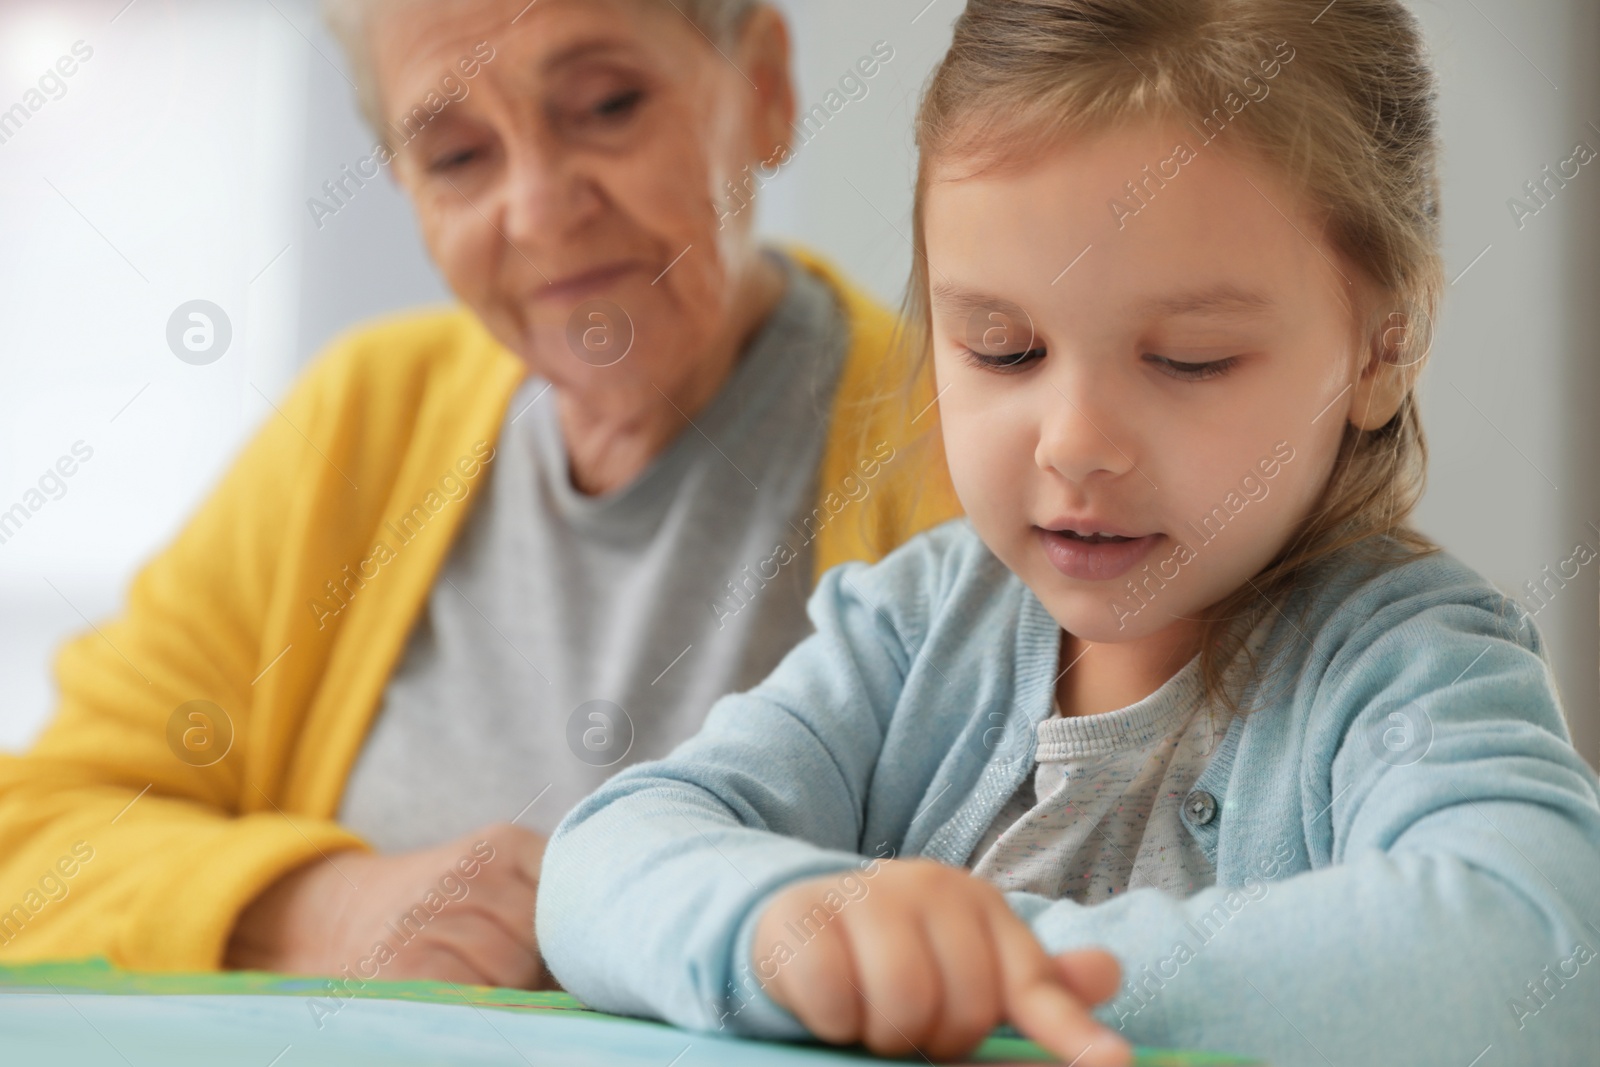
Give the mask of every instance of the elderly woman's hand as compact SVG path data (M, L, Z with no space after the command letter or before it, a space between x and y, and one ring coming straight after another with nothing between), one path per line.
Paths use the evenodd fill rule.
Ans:
M426 979L526 989L553 988L537 949L533 922L538 876L546 838L514 825L497 823L435 848L391 855L344 852L303 867L277 881L241 914L227 950L226 967L336 976L346 981Z

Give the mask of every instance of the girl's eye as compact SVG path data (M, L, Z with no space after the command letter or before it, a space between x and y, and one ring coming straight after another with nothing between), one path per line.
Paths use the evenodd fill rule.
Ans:
M1161 373L1181 380L1196 381L1213 378L1227 373L1237 362L1237 357L1228 357L1217 361L1190 363L1177 361L1153 354L1147 354L1145 358L1157 366Z
M992 356L981 354L973 351L969 348L964 350L973 365L985 369L1004 371L1010 371L1023 367L1045 355L1046 349L1042 347L1037 347L1028 350Z

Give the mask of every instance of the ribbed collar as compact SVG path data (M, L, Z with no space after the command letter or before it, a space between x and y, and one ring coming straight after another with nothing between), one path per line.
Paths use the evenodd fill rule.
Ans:
M1211 720L1211 735L1206 739L1205 752L1212 752L1217 742L1218 716L1222 709L1207 707L1200 668L1200 657L1197 653L1181 670L1151 694L1133 704L1108 712L1083 716L1064 716L1058 702L1052 701L1052 716L1037 723L1036 762L1053 762L1094 757L1139 747L1173 734L1185 726L1197 709L1205 708ZM1248 664L1247 652L1258 655L1271 627L1269 618L1262 618L1246 638L1245 646L1232 666L1233 671L1245 670Z
M1123 708L1099 714L1062 717L1058 705L1054 715L1036 726L1038 742L1034 758L1039 762L1053 762L1096 757L1141 747L1177 732L1204 702L1198 655L1147 697Z

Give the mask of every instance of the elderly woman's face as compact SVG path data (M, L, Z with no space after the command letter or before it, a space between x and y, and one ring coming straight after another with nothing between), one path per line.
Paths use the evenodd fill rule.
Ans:
M371 38L384 111L396 151L396 174L414 202L430 252L456 294L533 370L560 383L579 384L622 372L641 388L672 378L710 345L729 342L731 314L755 256L747 211L729 219L727 184L786 144L792 111L784 31L748 32L720 53L672 4L645 0L427 0L399 6L376 17ZM604 368L629 326L634 332L630 354L617 368ZM627 319L592 315L614 305Z

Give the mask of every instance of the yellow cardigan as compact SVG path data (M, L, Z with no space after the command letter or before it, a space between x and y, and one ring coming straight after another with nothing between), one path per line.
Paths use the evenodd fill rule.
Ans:
M217 969L239 911L280 875L335 850L367 846L331 820L387 681L478 487L524 366L463 309L388 318L336 341L302 377L172 544L136 575L123 614L70 641L58 657L59 710L30 753L0 757L0 961L101 956L129 969ZM916 532L960 513L938 450L931 384L925 379L907 400L890 350L895 318L814 256L793 248L789 253L835 289L852 329L818 479L816 574L847 558L876 559ZM192 701L208 701L224 714L194 719Z

